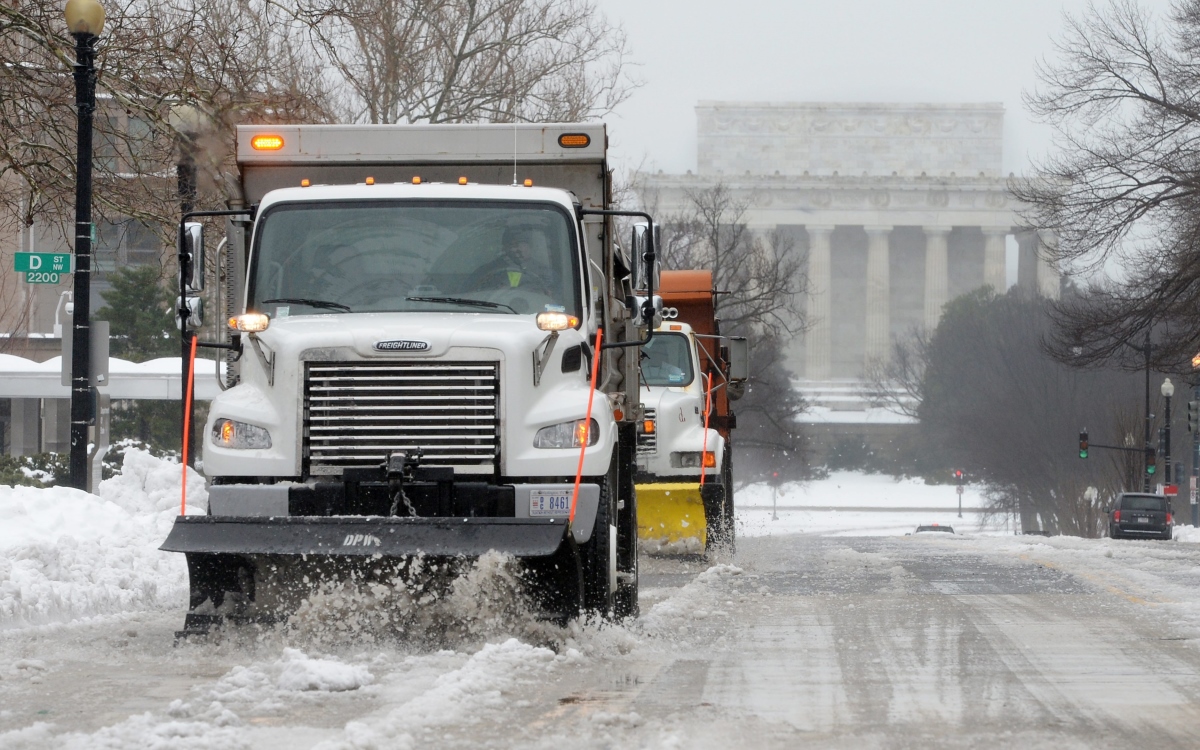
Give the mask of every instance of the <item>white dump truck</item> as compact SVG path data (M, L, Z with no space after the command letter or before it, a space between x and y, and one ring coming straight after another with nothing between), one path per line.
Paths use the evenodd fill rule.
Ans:
M639 497L639 544L648 552L662 554L703 554L715 546L732 549L735 535L732 436L737 421L731 404L744 393L749 375L747 339L722 335L715 305L716 295L711 270L675 270L661 272L660 300L663 322L642 353L642 377L639 397L644 407L637 453L636 491Z
M390 577L415 557L467 561L492 549L519 557L536 603L547 616L565 620L584 609L620 616L636 612L638 587L634 455L642 410L637 397L639 348L653 333L653 295L634 297L630 277L635 264L653 279L653 221L646 213L613 211L603 124L563 125L313 126L238 127L237 154L243 203L226 210L185 213L180 229L181 284L194 291L203 283L204 220L225 217L227 235L219 259L222 305L228 305L228 337L198 345L226 348L232 365L227 389L213 400L203 432L202 467L210 482L208 515L180 515L162 549L187 554L192 597L182 636L204 632L225 620L278 620L329 576L365 581ZM616 241L613 223L619 214L637 218L634 259ZM197 313L195 304L179 308L190 336Z

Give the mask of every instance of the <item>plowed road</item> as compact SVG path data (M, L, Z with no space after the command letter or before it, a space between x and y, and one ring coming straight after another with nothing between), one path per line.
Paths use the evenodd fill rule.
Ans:
M178 612L146 612L94 622L0 633L0 747L172 747L267 748L352 747L691 748L1196 747L1200 742L1199 594L1193 601L1180 594L1199 587L1200 551L1175 543L1074 540L1063 544L924 537L902 538L781 537L743 540L731 566L709 570L702 561L643 560L643 615L638 623L552 632L531 625L506 634L503 627L443 648L388 641L311 644L245 639L172 647ZM356 669L371 676L349 690L299 689L289 678L303 657L314 675Z

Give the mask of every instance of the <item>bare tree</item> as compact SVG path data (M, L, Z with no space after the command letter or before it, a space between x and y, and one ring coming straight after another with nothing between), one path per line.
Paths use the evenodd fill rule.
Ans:
M298 0L295 15L332 71L330 79L347 91L341 103L345 118L373 123L420 122L566 122L592 119L610 111L627 98L636 84L627 74L628 47L623 29L606 21L590 0Z
M1101 533L1100 514L1119 490L1141 487L1140 461L1137 476L1128 475L1129 458L1140 454L1096 448L1086 462L1075 457L1077 431L1087 429L1094 444L1141 449L1143 423L1129 411L1143 391L1138 375L1107 369L1080 370L1051 358L1040 345L1051 323L1043 300L1024 296L1015 290L999 297L987 288L952 300L934 334L909 352L913 373L920 372L918 418L925 472L961 468L988 485L994 511L1019 513L1024 529L1042 529L1092 537Z
M310 83L321 80L312 61L304 61L273 21L280 13L270 3L248 0L232 3L215 0L128 0L122 5L109 4L107 22L99 43L93 198L98 219L132 218L156 227L171 227L179 211L174 166L181 132L171 109L186 102L204 111L211 135L200 141L202 185L217 200L226 197L222 172L229 167L233 144L232 123L263 120L329 119L326 92ZM15 6L0 6L0 172L8 189L0 194L0 210L21 215L27 224L40 219L59 226L73 209L75 178L75 112L72 75L73 42L65 33L60 2L53 0L17 0Z
M164 252L159 263L162 277L172 276L174 233L180 202L176 172L180 143L191 137L199 173L197 206L220 206L236 191L227 176L233 168L234 123L287 120L327 121L332 115L315 59L301 55L286 33L292 18L265 0L164 0L126 0L106 4L107 22L97 45L97 106L94 119L93 214L105 245L104 227L139 224L155 236ZM74 53L58 0L16 0L0 4L0 215L15 217L18 224L64 249L72 246L76 159L76 119L73 76ZM0 325L9 332L22 332L29 317L0 315ZM189 125L176 112L185 103L200 112L201 122ZM0 286L15 284L11 263L0 269Z
M807 324L799 301L807 289L806 263L793 238L777 227L764 234L753 232L744 220L751 203L738 198L723 182L712 187L686 192L687 207L678 215L663 217L662 260L664 267L686 269L700 268L711 269L717 289L729 291L729 295L718 295L718 314L731 330L767 326L793 335L804 331Z
M1176 372L1200 347L1200 157L1200 42L1200 0L1178 0L1165 27L1133 0L1113 0L1068 18L1054 58L1039 67L1042 86L1026 97L1030 109L1058 131L1056 150L1039 165L1035 177L1013 184L1016 196L1028 204L1028 224L1055 232L1057 243L1044 249L1082 274L1124 265L1122 279L1102 281L1059 304L1055 312L1060 326L1048 338L1056 355L1083 365L1118 360L1133 368L1140 365L1124 343L1139 340L1151 327L1164 327L1165 343L1155 351L1156 366Z
M922 326L911 329L908 336L892 339L890 358L871 363L866 369L864 395L872 406L885 407L894 412L914 419L918 418L920 405L924 398L924 380L931 342L931 333Z

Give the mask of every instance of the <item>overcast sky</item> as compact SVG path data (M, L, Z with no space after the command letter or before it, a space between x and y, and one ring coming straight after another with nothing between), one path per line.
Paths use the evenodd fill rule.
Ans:
M1035 86L1034 62L1053 53L1052 41L1061 35L1063 12L1080 13L1088 6L1086 0L690 0L595 0L610 20L622 22L630 38L636 74L646 83L608 121L615 167L681 172L695 168L695 105L700 100L757 101L1001 102L1006 108L1005 171L1024 172L1031 156L1046 149L1050 131L1033 122L1022 103L1021 93ZM1138 0L1160 14L1169 8L1169 0Z

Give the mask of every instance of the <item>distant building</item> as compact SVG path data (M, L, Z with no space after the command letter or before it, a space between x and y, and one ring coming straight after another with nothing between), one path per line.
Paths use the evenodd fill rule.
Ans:
M869 366L888 357L891 342L916 327L935 328L947 300L986 284L1005 291L1008 238L1014 237L1018 263L1017 284L1031 292L1057 297L1060 283L1058 270L1038 256L1038 243L1053 240L1023 228L1002 170L1004 109L1002 104L791 103L700 102L697 106L697 174L655 174L644 180L643 197L663 217L686 209L686 193L722 183L750 207L745 218L751 230L785 230L807 255L811 292L806 301L809 330L789 343L788 362L806 396L818 406L815 416L832 411L865 412L861 419L844 414L840 422L869 422L861 394L862 379Z
M1018 284L1046 295L1058 296L1058 271L1036 257L1036 234L1022 230L1002 167L1003 105L997 104L785 104L702 102L697 106L698 174L649 176L644 189L656 195L658 213L666 215L685 208L685 192L723 183L751 205L746 218L751 229L781 228L792 233L809 255L808 272L813 291L806 302L811 329L791 347L788 357L795 373L810 381L861 378L865 363L887 357L890 340L916 326L934 327L947 300L985 284L1006 290L1006 237L1014 234L1020 247Z

